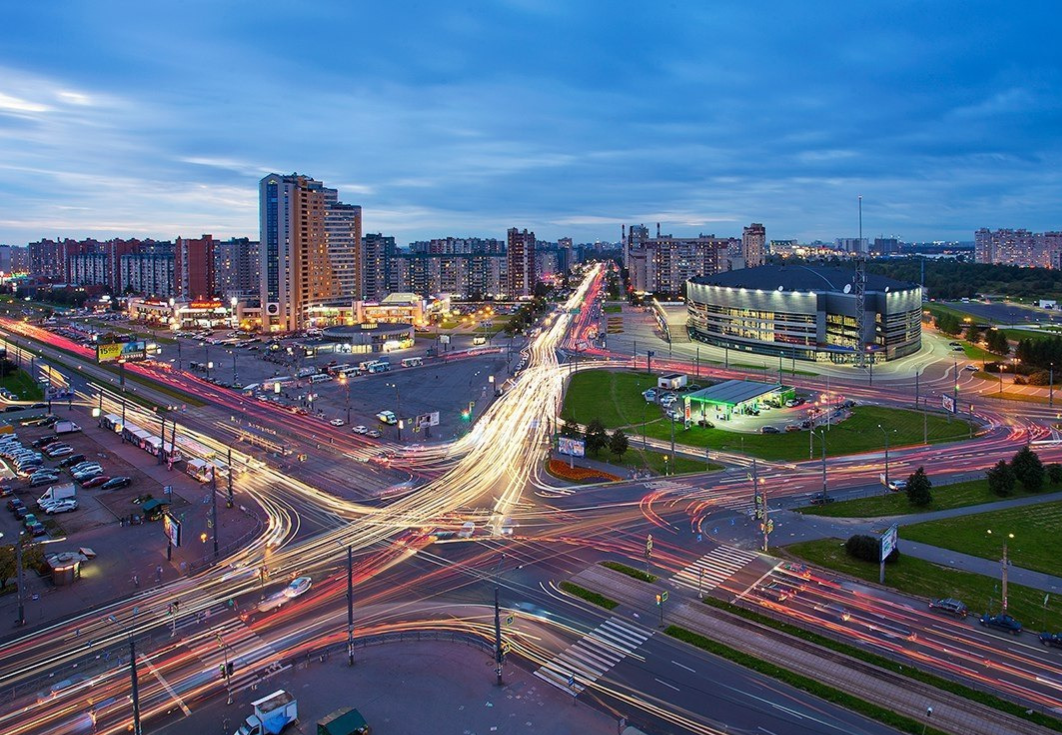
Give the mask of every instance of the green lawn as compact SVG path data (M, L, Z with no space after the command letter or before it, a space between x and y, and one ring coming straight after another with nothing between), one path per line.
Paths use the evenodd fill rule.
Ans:
M1062 333L1048 329L1027 330L1023 329L1005 329L1007 337L1012 340L1019 341L1023 339L1034 341L1040 341L1048 339L1062 337Z
M951 305L947 305L937 302L923 303L923 311L929 311L934 318L944 313L950 313L962 320L966 318L975 318L971 313L963 311L955 306ZM982 323L987 320L979 319Z
M0 379L0 385L18 395L21 400L41 400L43 397L43 391L38 383L36 383L25 370L19 370Z
M904 492L893 492L845 501L836 502L826 506L812 506L799 509L804 514L832 517L870 518L928 512L983 504L997 501L1003 499L989 492L987 481L983 479L947 485L932 488L933 502L928 506L920 508L910 504ZM1010 497L1027 497L1030 495L1020 490Z
M617 461L616 456L603 451L599 457L590 457L622 467L638 470L648 470L656 474L680 474L720 470L724 466L717 464L683 456L671 457L660 452L641 449L640 443L635 441L633 437L629 437L631 448Z
M658 406L646 402L641 393L651 387L656 387L656 375L624 371L590 370L575 373L572 377L565 395L562 416L584 425L596 418L600 420L610 429L640 423L643 419L652 420L661 416Z
M904 539L909 538L906 528L900 530L900 560L886 566L886 585L904 593L929 598L952 597L965 601L972 614L978 614L990 608L995 612L999 611L1000 579L950 569L902 554ZM852 559L846 554L841 539L825 539L786 546L786 551L812 564L832 569L874 583L878 580L879 564ZM1008 610L1029 629L1038 631L1044 629L1045 612L1043 605L1044 593L1039 590L1009 583L1008 588ZM1062 630L1062 606L1056 600L1046 610L1046 630Z
M962 340L961 345L965 355L968 359L987 362L993 362L1002 359L1001 356L991 352L969 342Z
M1001 557L1003 535L1014 534L1008 545L1008 553L1013 565L1057 576L1060 570L1058 555L1058 534L1062 524L1062 501L1029 507L1010 508L978 514L923 523L906 527L900 531L903 538L934 545L983 558L996 559ZM989 528L994 532L991 536L986 532Z
M889 438L890 447L922 443L923 436L922 413L917 411L870 406L860 406L853 409L851 417L827 430L827 456L835 456L883 449L885 438L878 425L890 431ZM688 431L676 424L676 441L683 444L720 450L742 452L770 460L808 460L809 438L806 431L776 434L760 434L733 432L720 429L704 429L694 425ZM932 414L927 417L929 443L956 441L970 437L971 424L963 420L954 419L950 422L944 417ZM646 425L646 435L669 440L671 427L668 421L662 419ZM821 456L816 435L814 454L815 459ZM630 433L640 435L640 426L630 428Z

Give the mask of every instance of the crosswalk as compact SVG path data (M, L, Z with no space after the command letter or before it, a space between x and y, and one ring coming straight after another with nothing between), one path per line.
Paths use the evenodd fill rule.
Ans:
M687 587L705 592L717 587L757 557L756 553L725 545L720 545L677 573L672 581Z
M256 686L257 682L274 674L283 668L279 661L278 652L270 643L259 636L239 619L235 618L224 621L204 632L209 638L201 638L195 651L204 666L203 673L209 677L221 677L220 673L226 664L232 663L233 674L227 683L232 692Z
M613 616L536 671L535 676L573 695L577 695L612 668L649 638L655 631L634 625Z

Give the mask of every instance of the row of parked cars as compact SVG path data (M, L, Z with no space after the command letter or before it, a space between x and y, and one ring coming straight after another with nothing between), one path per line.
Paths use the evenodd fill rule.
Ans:
M978 620L979 624L985 627L995 628L1016 635L1021 635L1024 629L1022 623L1006 612L994 615L987 613L980 616ZM966 618L969 613L967 606L960 600L952 598L933 599L929 604L930 609L936 610L960 618ZM1038 636L1039 640L1043 645L1051 647L1062 648L1062 633L1053 633L1043 632Z
M11 497L6 504L8 508L23 525L28 533L35 537L47 535L47 531L35 514L30 512L29 508L18 497Z

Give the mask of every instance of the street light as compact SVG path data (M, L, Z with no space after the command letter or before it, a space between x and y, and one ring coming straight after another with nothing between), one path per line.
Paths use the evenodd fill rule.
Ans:
M1003 547L1001 563L1001 594L1002 612L1006 612L1008 608L1008 593L1007 589L1008 581L1008 568L1009 564L1008 555L1008 541L1014 538L1014 533L1008 533L1003 538ZM987 534L990 538L993 533L991 529L987 529Z
M340 384L346 387L346 422L348 426L351 422L351 410L350 406L351 386L349 378L345 374L340 376Z
M353 606L353 549L351 545L346 545L348 574L347 585L347 607L348 629L347 641L348 647L348 662L350 666L354 666L354 629ZM336 541L342 547L343 543Z
M121 625L113 614L107 617L109 623L120 626L127 635L130 649L130 672L131 694L133 713L133 735L143 735L140 718L140 707L135 644L132 627ZM132 611L133 624L135 624L135 619L139 609L135 606Z
M397 439L400 443L402 440L402 423L403 425L401 407L400 389L397 383L386 383L387 387L391 387L395 389L396 395L396 405L398 416L398 421L396 425L397 429Z
M889 488L889 440L888 433L879 423L878 427L883 433L885 443L884 464L884 483L887 491Z

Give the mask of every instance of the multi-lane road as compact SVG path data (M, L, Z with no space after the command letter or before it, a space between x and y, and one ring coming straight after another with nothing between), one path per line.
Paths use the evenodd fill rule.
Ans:
M648 720L692 732L754 731L793 732L811 721L820 732L878 733L889 729L720 661L703 656L658 634L650 621L616 617L558 592L554 583L605 557L638 558L648 530L660 536L654 563L681 588L693 569L705 569L726 593L921 666L934 667L1044 707L1056 700L1062 672L1056 657L987 635L965 623L932 616L898 595L865 592L823 573L793 575L768 557L695 540L707 520L742 516L751 504L751 490L742 472L696 478L680 483L639 483L557 492L538 473L569 366L557 363L558 348L584 328L601 281L594 272L564 307L549 315L528 347L529 365L514 386L460 440L411 450L386 446L395 456L380 457L381 446L225 391L183 373L142 366L126 368L199 397L209 405L179 414L180 432L223 452L232 444L239 491L260 504L269 518L267 534L204 572L46 629L11 639L0 652L0 687L13 702L0 713L0 731L14 733L51 733L124 732L129 723L128 668L115 665L137 643L142 718L148 723L193 715L202 701L283 673L306 652L346 641L346 550L353 552L358 636L404 629L457 629L492 636L491 588L497 584L516 621L508 632L515 656L550 679L564 666L582 671L570 694L594 698L615 711L640 710ZM976 440L940 450L916 447L893 449L892 462L904 469L926 463L939 473L968 471L1009 455L1029 438L1048 438L1047 410L1035 407L1015 418L1001 403L988 402L974 410L986 429ZM8 324L42 356L76 368L74 383L83 402L94 406L102 381L104 410L116 412L123 401L130 421L158 421L154 413L127 402L83 349L25 324ZM805 495L821 487L821 467L813 463L763 464L758 470L778 500ZM295 477L272 458L233 439L264 429L280 432L310 457ZM881 466L876 456L829 459L830 490L873 483ZM260 596L299 574L315 579L310 592L267 614L254 611ZM880 387L835 385L847 395L893 405L910 405L907 382ZM86 681L40 703L35 694L50 673L73 671L76 663ZM385 503L365 501L369 494L337 492L337 484L382 488L412 479L415 490ZM429 530L458 528L469 519L477 524L476 539L433 543ZM765 579L775 579L797 593L783 605L756 592ZM921 384L927 390L953 388L952 365ZM168 395L138 384L137 392L164 404ZM233 679L223 681L217 669L227 661L235 662ZM830 619L838 605L848 611L846 620ZM330 438L328 443L304 440L310 434ZM734 554L746 562L732 568Z

